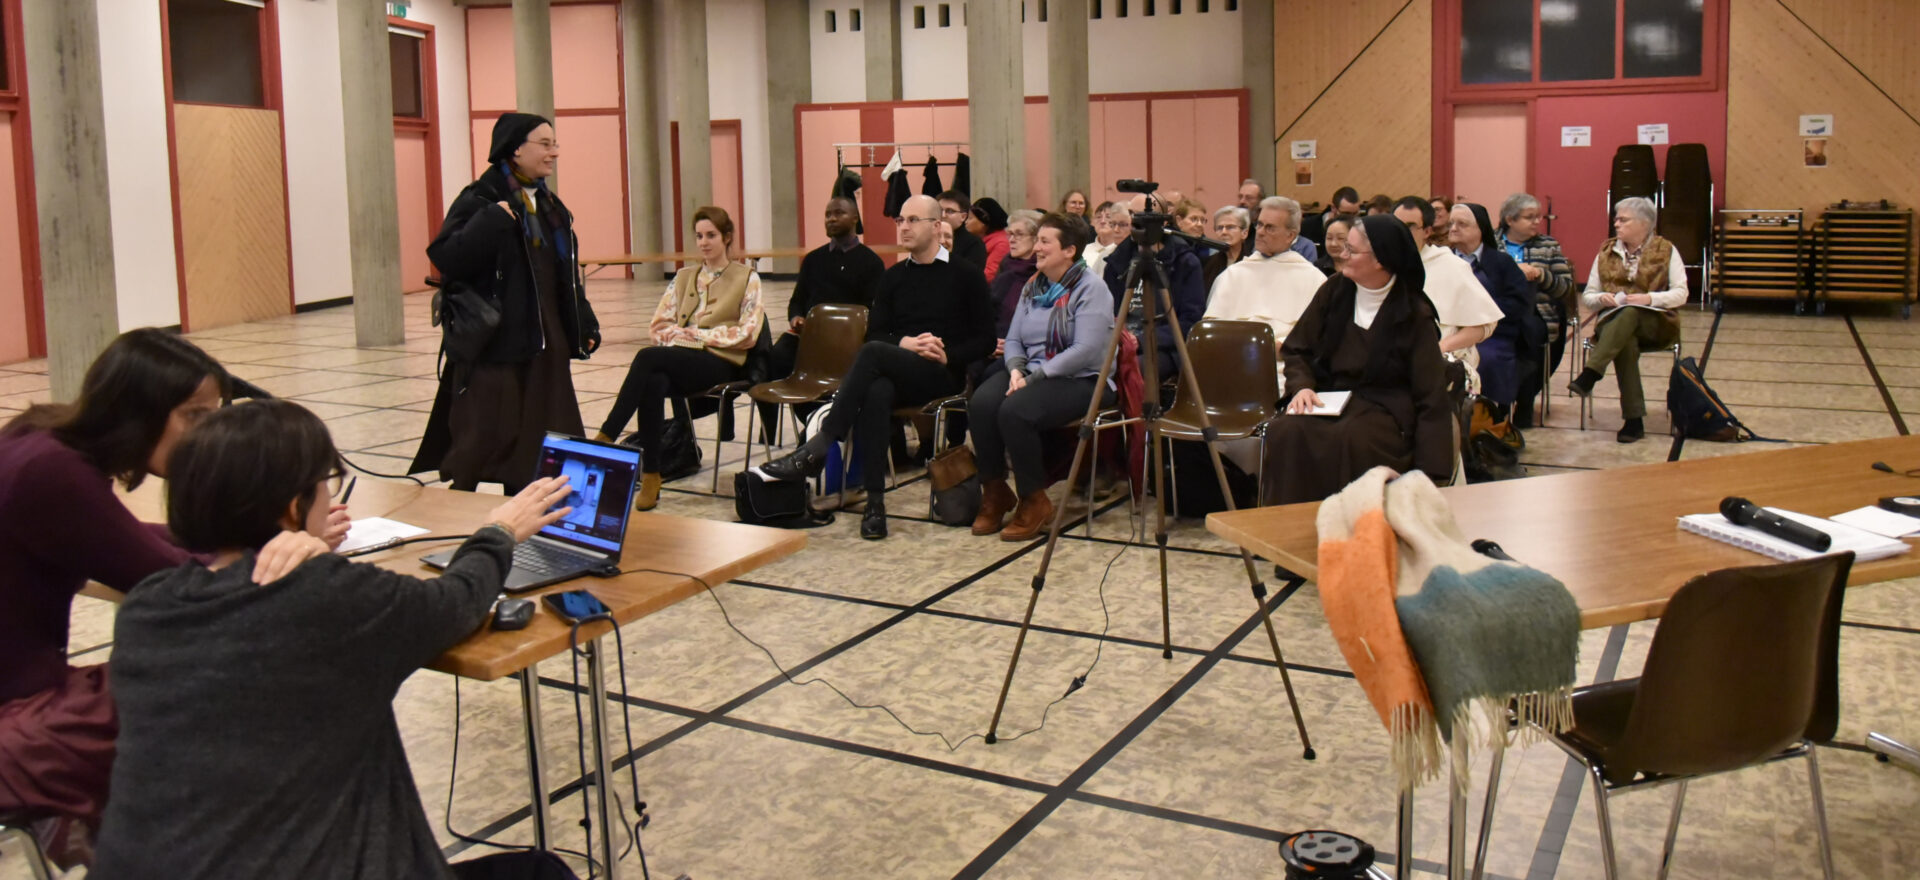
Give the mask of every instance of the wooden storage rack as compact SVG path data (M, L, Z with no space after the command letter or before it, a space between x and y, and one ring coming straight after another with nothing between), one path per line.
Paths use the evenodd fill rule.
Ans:
M1903 317L1910 317L1915 298L1914 217L1912 209L1849 207L1833 207L1822 212L1814 238L1814 268L1818 292L1817 309L1823 312L1826 302L1881 301L1901 303Z
M1796 312L1802 312L1809 299L1807 281L1810 256L1804 233L1804 213L1800 210L1725 209L1716 212L1712 242L1711 291L1718 309L1730 298L1792 300Z

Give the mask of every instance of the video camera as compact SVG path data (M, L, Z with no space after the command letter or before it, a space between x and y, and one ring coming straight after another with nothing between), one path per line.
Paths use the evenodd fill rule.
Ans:
M1185 241L1189 244L1224 251L1229 248L1226 243L1182 231L1177 227L1172 216L1166 213L1152 210L1157 202L1164 208L1164 202L1153 194L1161 185L1157 182L1140 179L1119 179L1114 186L1121 192L1147 195L1149 210L1132 214L1131 238L1142 252L1163 244L1166 237L1171 236Z

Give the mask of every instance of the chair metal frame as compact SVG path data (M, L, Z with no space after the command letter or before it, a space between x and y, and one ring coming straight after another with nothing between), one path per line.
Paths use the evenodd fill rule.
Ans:
M11 817L0 817L0 841L11 839L15 840L24 852L26 861L32 876L36 880L50 880L59 874L45 853L40 849L38 841L26 825Z
M1582 328L1585 323L1576 316L1573 325L1573 332L1579 343L1579 351L1582 356L1578 358L1568 358L1570 379L1577 378L1586 361L1585 355L1593 349L1594 341L1591 335L1582 336ZM1593 412L1594 399L1591 394L1583 396L1577 395L1569 388L1567 392L1569 396L1577 397L1580 416L1580 430L1587 431L1587 423ZM1682 358L1682 342L1677 342L1667 349L1672 355L1676 367Z

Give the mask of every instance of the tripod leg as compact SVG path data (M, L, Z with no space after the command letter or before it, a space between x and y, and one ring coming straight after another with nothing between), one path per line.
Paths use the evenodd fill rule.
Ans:
M989 744L997 743L997 730L1031 622L1032 616L1060 537L1067 506L1067 498L1063 498L1062 503L1056 506L1039 567L1032 580L1029 604L1021 626L985 740ZM1093 441L1093 426L1100 410L1101 396L1098 389L1104 388L1112 370L1124 324L1117 323L1110 337L1086 413L1080 423L1075 451L1068 474L1077 472ZM1070 479L1067 494L1071 495Z
M1239 551L1262 622L1275 659L1303 747L1303 759L1314 760L1316 756L1309 737L1266 601L1268 591L1260 578L1253 556L1243 546ZM1193 394L1211 464L1220 492L1229 511L1236 507L1220 458L1218 432L1211 422L1195 376L1191 370L1182 370L1180 394ZM1167 299L1168 320L1175 322L1174 345L1182 363L1190 363L1183 336L1173 315L1170 296L1163 292ZM1163 586L1164 582L1164 551L1165 537L1163 529L1160 537L1163 549Z
M1166 518L1167 496L1165 492L1165 480L1163 455L1164 441L1159 432L1159 425L1157 417L1148 421L1148 439L1155 494L1156 520L1155 539L1158 550L1159 575L1162 601L1163 642L1163 659L1172 659L1170 628L1170 598L1168 568L1168 534Z

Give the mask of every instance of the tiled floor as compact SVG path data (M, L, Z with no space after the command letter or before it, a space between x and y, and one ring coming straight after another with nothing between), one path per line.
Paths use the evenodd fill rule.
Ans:
M1105 511L1090 542L1076 532L1056 554L996 746L982 743L1039 553L924 521L926 483L903 474L889 541L861 543L849 518L811 533L808 550L624 629L638 780L653 820L644 837L654 874L697 878L1190 877L1279 876L1275 840L1302 827L1337 827L1392 850L1394 802L1383 732L1327 634L1313 585L1284 592L1275 620L1319 759L1305 762L1237 559L1194 520L1176 522L1170 540L1174 658L1161 658L1157 561L1149 546L1128 545L1125 506ZM1758 434L1799 444L1893 435L1920 409L1920 327L1892 316L1806 316L1735 310L1714 334L1709 375L1727 402ZM354 348L351 311L335 309L193 334L192 338L243 376L320 413L355 464L391 473L407 466L434 395L435 337L418 296L408 301L408 341L397 346ZM460 683L434 672L410 679L396 702L422 798L451 856L485 853L444 830L451 781L453 827L509 843L528 841L516 692L510 683ZM1790 762L1695 784L1673 873L1678 877L1804 878L1818 875L1803 765ZM1843 738L1858 743L1870 728L1920 740L1920 582L1898 582L1852 591L1843 639ZM1502 878L1600 877L1591 798L1558 750L1535 745L1508 760L1489 868ZM1821 759L1842 878L1920 877L1920 779L1852 751L1824 750ZM1590 431L1578 431L1574 401L1557 395L1547 427L1528 432L1523 460L1536 474L1664 460L1673 450L1658 396L1670 359L1662 352L1645 359L1654 409L1648 440L1619 446L1614 384L1603 381ZM609 344L574 373L586 424L598 423L644 333L658 290L624 282L594 282L592 292ZM1652 792L1621 796L1613 809L1625 877L1652 875L1669 800ZM578 779L570 670L562 658L539 667L546 689L545 745L555 776ZM1640 624L1584 634L1581 681L1637 674L1654 627ZM73 648L91 662L109 655L113 606L82 599L74 614ZM1444 801L1437 786L1420 795L1414 864L1433 870L1444 856ZM0 419L47 395L44 363L0 366ZM704 495L707 473L670 485L663 512L731 520L731 500ZM1714 328L1711 313L1685 313L1686 352L1698 357ZM579 848L579 796L556 806L562 841ZM1742 453L1774 445L1686 443L1681 457ZM743 447L726 443L719 467L738 470ZM0 858L0 879L21 876L18 859ZM782 304L789 284L769 283L769 301ZM1084 689L1059 699L1098 658ZM792 685L748 636L795 674Z

